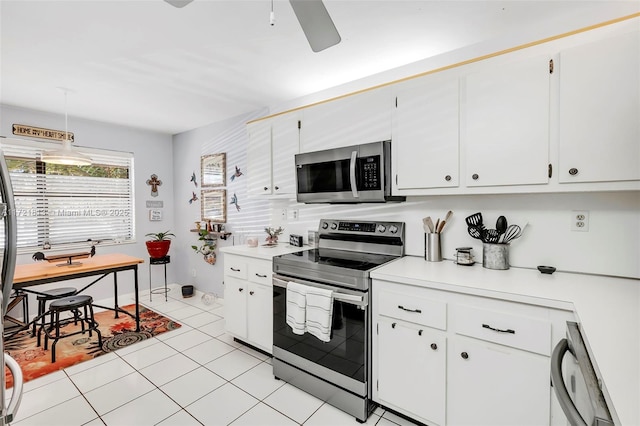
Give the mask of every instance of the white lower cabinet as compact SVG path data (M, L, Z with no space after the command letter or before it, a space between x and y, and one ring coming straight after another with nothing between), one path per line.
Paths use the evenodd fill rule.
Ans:
M444 391L446 380L446 337L442 332L425 327L416 326L389 318L381 317L377 323L377 343L378 373L376 382L378 401L392 408L409 413L419 421L429 424L445 425L445 395Z
M501 425L548 425L550 421L550 358L545 356L492 343L460 336L456 336L449 341L449 353L447 359L447 424L452 425L494 426Z
M373 314L373 398L377 403L428 425L540 425L563 424L562 417L553 415L557 408L550 384L550 359L552 348L563 335L566 321L574 319L573 313L546 307L466 294L462 288L457 293L420 286L374 280L372 286Z
M226 331L233 336L271 354L273 338L272 321L272 265L271 261L240 256L225 254L224 260L225 270L224 274L225 292L225 313Z

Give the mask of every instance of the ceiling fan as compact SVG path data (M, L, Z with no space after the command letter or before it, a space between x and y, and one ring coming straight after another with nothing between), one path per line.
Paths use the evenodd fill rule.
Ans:
M337 44L342 40L322 0L289 0L296 16L309 43L313 52L318 52ZM176 7L180 8L186 6L194 0L163 0Z

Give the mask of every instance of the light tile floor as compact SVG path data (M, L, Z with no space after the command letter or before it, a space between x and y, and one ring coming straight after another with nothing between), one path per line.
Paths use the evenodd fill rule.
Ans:
M224 330L224 309L222 299L209 306L202 303L200 293L189 299L182 298L179 285L172 285L166 302L163 295L153 295L153 302L149 302L149 292L139 292L142 304L183 324L181 328L26 383L21 405L14 425L65 425L127 425L245 425L249 426L276 425L334 426L359 424L354 418L314 397L273 377L270 357L234 341ZM365 424L388 426L413 424L379 407ZM133 296L120 299L121 306L129 302Z

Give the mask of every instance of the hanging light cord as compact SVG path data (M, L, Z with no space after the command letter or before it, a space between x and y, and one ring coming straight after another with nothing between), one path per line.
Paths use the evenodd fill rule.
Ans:
M68 133L68 115L67 98L67 94L68 94L67 90L64 90L65 108L65 140L69 140Z
M270 21L270 25L273 26L274 26L275 22L274 5L273 0L271 0L271 4Z

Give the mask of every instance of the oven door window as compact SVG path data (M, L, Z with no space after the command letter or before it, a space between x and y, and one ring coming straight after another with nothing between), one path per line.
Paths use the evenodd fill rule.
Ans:
M274 319L273 323L274 331L274 346L281 348L308 360L361 382L365 382L366 326L366 310L345 302L334 300L331 337L330 342L323 342L308 333L301 335L294 334L286 323L286 289L281 287L273 286Z

